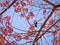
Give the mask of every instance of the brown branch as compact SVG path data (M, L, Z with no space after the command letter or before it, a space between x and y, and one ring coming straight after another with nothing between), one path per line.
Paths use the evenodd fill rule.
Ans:
M32 44L33 45L34 45L37 40L36 40L42 29L42 28L46 23L52 15L56 8L60 6L60 4L56 6L54 6L54 9L53 7L52 11L46 19L43 24L39 30L39 31Z
M43 0L53 6L56 6L54 4L47 0Z
M60 7L60 4L59 4L54 7Z
M49 31L50 28L51 30L52 26L54 26L60 19L59 19L51 26L39 37L38 38L37 40L42 37L45 33ZM55 32L56 32L56 31L55 30Z
M49 31L50 28L51 30L52 26L53 26L57 23L60 19L58 20L50 27L41 35L39 36L41 37L39 37L34 41L36 41L44 35L45 33ZM54 32L56 32L55 30Z
M17 0L14 0L5 10L0 13L0 16L10 8Z
M46 23L51 16L52 14L55 10L55 8L54 8L48 17L47 17L45 21L39 30L38 34L37 35L34 40L33 44L31 45L34 45L36 40L38 36L41 31L42 28Z

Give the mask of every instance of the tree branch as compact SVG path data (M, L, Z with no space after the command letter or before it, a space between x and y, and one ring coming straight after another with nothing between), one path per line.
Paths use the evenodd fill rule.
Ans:
M0 16L10 8L17 0L14 0L5 10L0 13Z
M52 14L55 10L55 9L56 8L52 9L52 11L49 16L48 16L43 24L39 30L38 34L37 35L34 40L33 44L31 45L34 45L37 38L42 29L42 28L46 23L51 16Z
M54 7L52 10L52 11L46 19L43 24L39 30L39 31L32 44L33 45L34 45L37 40L37 38L41 31L43 26L44 26L49 19L50 18L57 7L60 7L60 4L55 6Z
M50 27L39 37L38 38L37 40L42 37L45 33L49 31L50 28L51 30L52 26L54 26L60 19L59 19Z
M56 6L54 4L47 0L43 0L53 6Z

